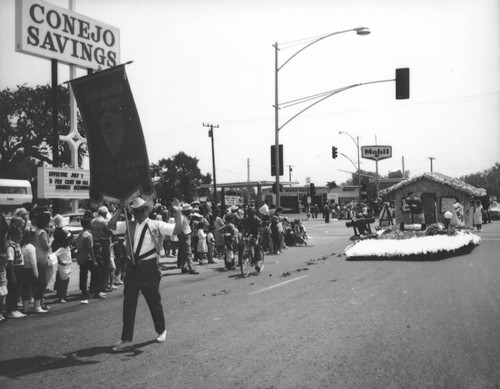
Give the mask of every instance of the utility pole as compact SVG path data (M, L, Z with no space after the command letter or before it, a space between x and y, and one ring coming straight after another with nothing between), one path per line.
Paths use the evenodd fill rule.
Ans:
M431 157L429 157L430 161L430 171L432 174L433 170L433 160L437 158Z
M213 180L214 200L214 206L217 206L217 192L216 177L215 158L214 143L214 139L213 128L219 128L219 125L207 124L203 123L204 128L205 127L209 127L210 128L208 134L208 135L211 139L212 153L213 175Z

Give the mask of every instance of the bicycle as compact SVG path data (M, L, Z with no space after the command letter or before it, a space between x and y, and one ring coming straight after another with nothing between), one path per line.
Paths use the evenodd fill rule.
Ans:
M259 241L254 236L250 234L242 239L243 247L241 253L240 261L240 266L241 272L244 278L248 277L249 274L252 267L255 266L255 270L259 273L263 272L264 266L264 258L265 256L264 251L261 245L257 243ZM260 255L256 255L256 250L257 250Z

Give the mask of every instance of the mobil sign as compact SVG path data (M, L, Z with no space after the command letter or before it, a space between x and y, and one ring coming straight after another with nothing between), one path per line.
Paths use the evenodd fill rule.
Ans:
M377 145L373 146L361 146L361 154L362 158L369 159L377 161L384 159L391 158L392 156L392 146L386 146Z

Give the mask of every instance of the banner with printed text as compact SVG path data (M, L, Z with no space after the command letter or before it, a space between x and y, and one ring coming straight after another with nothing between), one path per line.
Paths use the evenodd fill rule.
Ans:
M151 179L148 156L141 124L125 70L124 64L116 67L70 81L81 114L85 124L90 160L90 199L93 204L100 204L103 200L127 202L140 195L145 199L152 198L154 191Z

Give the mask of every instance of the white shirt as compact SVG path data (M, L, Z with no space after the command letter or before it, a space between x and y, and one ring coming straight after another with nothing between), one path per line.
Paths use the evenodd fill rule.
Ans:
M150 223L150 226L154 225L159 231L161 235L166 236L172 236L176 224L170 224L163 221L157 220L152 220L148 218L141 223L137 223L133 239L134 243L134 253L136 252L143 229L146 228L146 224ZM146 231L142 245L139 255L141 255L150 251L157 248L156 245L159 244L157 237L156 239L156 244L154 241L151 233L151 229ZM117 234L126 234L126 221L117 222L117 226L115 232Z

